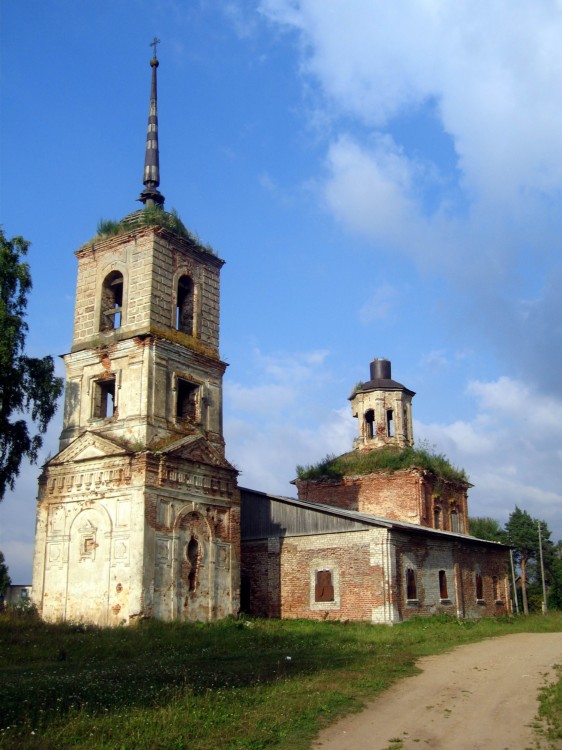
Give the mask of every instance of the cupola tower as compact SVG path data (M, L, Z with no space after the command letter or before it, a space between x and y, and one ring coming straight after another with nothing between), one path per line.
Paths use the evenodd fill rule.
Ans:
M376 358L370 363L370 380L357 385L350 397L353 416L358 419L359 434L352 445L354 449L369 450L391 445L402 448L413 446L412 400L415 393L391 378L391 363L388 359Z

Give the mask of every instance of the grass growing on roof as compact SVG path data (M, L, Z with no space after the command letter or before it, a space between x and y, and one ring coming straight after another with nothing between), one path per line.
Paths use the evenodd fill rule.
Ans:
M297 477L301 480L340 479L345 476L359 475L379 471L393 472L410 468L417 468L425 470L446 481L469 482L468 477L464 469L457 468L442 454L437 453L435 449L423 444L419 447L402 449L390 446L368 451L352 451L340 456L328 455L315 465L297 466Z
M119 221L102 219L98 222L96 239L114 236L125 233L137 228L145 226L160 226L180 236L206 251L214 255L214 250L210 245L202 243L198 236L186 228L175 209L170 212L166 211L159 207L147 207Z

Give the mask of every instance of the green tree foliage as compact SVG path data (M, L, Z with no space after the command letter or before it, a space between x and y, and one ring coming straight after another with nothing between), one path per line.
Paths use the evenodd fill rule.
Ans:
M539 557L540 559L539 545L538 520L532 518L528 512L516 507L511 514L505 527L509 542L513 547L515 561L519 564L521 571L521 587L523 610L525 614L529 614L529 608L527 592L529 579L536 584L540 585ZM544 521L540 521L543 553L545 568L550 571L549 565L553 559L553 547L550 537L551 533ZM530 571L533 575L529 576Z
M552 545L552 554L549 558L548 562L549 574L549 581L548 604L549 608L562 610L562 541L558 541L556 545Z
M28 295L32 287L29 265L23 260L30 244L20 236L8 241L0 228L0 463L0 501L8 487L12 489L19 471L22 457L26 456L32 462L36 461L42 444L42 436L57 408L57 400L63 389L63 380L54 376L54 359L49 356L39 359L26 356L24 350L28 328L25 318ZM39 432L30 435L31 427L25 419L27 414Z
M505 543L507 542L507 534L496 519L489 517L475 517L469 519L469 526L471 535L480 539Z
M8 572L8 568L5 563L5 559L1 550L0 553L0 596L3 596L7 588L11 584L11 580Z

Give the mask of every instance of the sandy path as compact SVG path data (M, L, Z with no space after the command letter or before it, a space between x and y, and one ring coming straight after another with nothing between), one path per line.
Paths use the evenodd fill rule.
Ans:
M349 716L321 732L313 746L317 750L384 750L388 748L406 750L433 748L452 750L522 750L533 747L534 733L530 726L538 711L537 693L545 682L545 675L553 676L552 666L562 663L562 633L546 634L516 634L459 647L450 653L422 658L417 664L423 673L398 682L360 713Z

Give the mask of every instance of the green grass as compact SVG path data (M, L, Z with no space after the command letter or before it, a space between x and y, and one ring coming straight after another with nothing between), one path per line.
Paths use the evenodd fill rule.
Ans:
M464 470L453 466L446 457L425 446L414 448L399 449L389 446L380 449L368 451L352 451L337 457L332 455L327 456L317 464L304 466L297 466L297 478L303 480L332 479L340 479L344 476L360 475L377 471L393 472L410 468L418 468L430 472L440 479L447 481L467 483L468 477Z
M562 748L562 665L556 665L556 672L557 676L555 680L547 684L541 691L539 695L539 722L538 731L547 743L546 747L551 748ZM539 747L544 747L543 743L539 743Z
M203 244L197 235L193 233L185 227L176 210L169 212L159 207L147 207L130 215L121 221L103 219L99 221L96 235L93 240L119 235L140 227L149 226L160 226L186 239L200 249L215 255L213 248L207 244Z
M306 621L228 620L212 624L166 624L148 621L132 628L108 629L42 623L32 617L3 614L0 620L0 749L102 748L106 750L164 750L175 748L237 750L304 750L320 728L339 716L359 709L370 699L400 677L414 673L416 659L486 637L524 631L562 631L562 615L461 622L445 617L416 620L394 627Z

